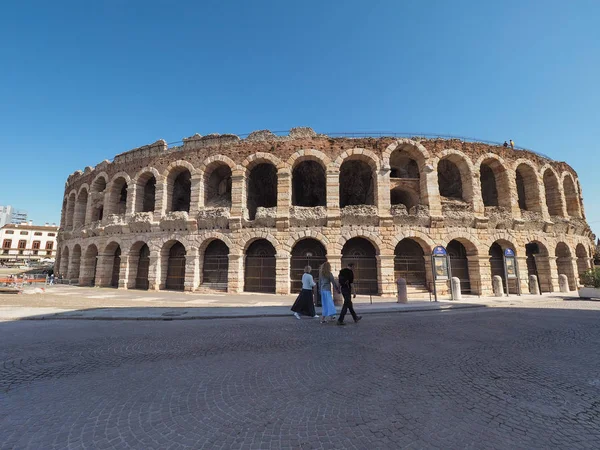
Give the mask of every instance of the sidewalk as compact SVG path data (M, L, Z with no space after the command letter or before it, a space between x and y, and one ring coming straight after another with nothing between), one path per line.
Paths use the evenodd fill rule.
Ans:
M181 320L226 318L279 317L291 316L290 307L295 299L294 295L246 294L206 294L160 291L140 291L103 288L87 288L68 286L48 286L42 294L39 290L30 289L19 295L0 295L0 320L6 321L15 320L81 319L90 320ZM394 298L358 296L354 302L357 312L361 315L426 311L443 311L469 308L504 307L583 309L600 309L600 302L579 301L576 293L568 294L545 294L541 296L481 297L467 297L459 301L442 300L435 302L419 299L403 304L396 303Z

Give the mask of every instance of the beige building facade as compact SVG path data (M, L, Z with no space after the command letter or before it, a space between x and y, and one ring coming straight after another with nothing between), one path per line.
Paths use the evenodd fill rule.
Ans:
M264 131L254 132L242 139L234 135L196 135L183 140L182 145L170 147L163 141L135 149L69 176L65 189L59 239L59 255L55 271L83 285L112 286L124 289L289 293L297 290L304 265L312 265L316 277L319 264L328 260L336 271L349 261L355 264L358 292L379 295L395 295L397 278L405 278L412 289L425 292L433 289L431 254L435 245L447 248L453 276L459 278L463 293L490 295L493 275L499 275L508 289L528 291L530 275L536 275L541 292L557 291L559 274L567 275L570 289L577 289L580 274L592 265L593 236L585 218L581 188L575 171L564 162L557 162L529 151L463 140L384 137L349 138L320 135L308 128L295 128L283 137ZM503 254L509 248L515 251L520 281L505 278ZM444 291L446 282L439 282L438 289Z
M2 246L0 250L0 260L4 263L34 261L38 261L43 259L54 260L57 253L57 238L59 226L41 225L35 225L31 222L27 223L13 224L7 224L0 228L0 242Z

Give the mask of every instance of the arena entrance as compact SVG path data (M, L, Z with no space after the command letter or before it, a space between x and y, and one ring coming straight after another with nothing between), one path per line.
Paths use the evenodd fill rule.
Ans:
M244 281L244 291L249 292L276 293L276 261L275 257L276 251L272 244L268 241L264 239L260 239L253 242L246 251Z
M504 259L504 249L498 242L494 242L489 249L490 263L490 268L492 280L494 276L501 276L503 287L505 293L509 292L507 289L507 282L505 274ZM508 286L510 289L510 293L514 294L518 292L517 279L510 279Z
M394 272L395 280L403 277L406 281L407 285L417 286L427 288L425 261L424 260L424 252L421 246L414 240L407 238L399 242L396 247L394 253Z
M291 254L291 292L299 292L302 288L302 277L304 273L304 269L308 264L312 269L311 273L316 283L318 280L319 272L319 268L326 260L326 249L318 240L309 238L297 242L293 248Z
M540 293L552 291L551 286L551 280L546 276L548 271L543 268L548 266L548 254L546 248L535 242L531 242L525 245L526 255L526 261L528 276L535 275L538 281L538 285Z
M167 265L167 273L165 285L165 289L170 290L183 291L185 279L186 251L184 245L177 241L170 247Z
M148 279L150 263L150 252L149 248L147 244L143 244L139 251L139 257L138 264L135 281L135 288L142 290L149 290L149 281Z
M227 291L228 283L228 279L229 247L222 241L217 239L209 243L204 253L202 276L202 286L215 290L223 291Z
M357 294L368 295L378 295L378 286L376 250L371 242L364 238L357 237L351 239L346 242L342 249L342 266L345 267L350 263L354 264L353 273L354 271L354 289Z
M470 294L472 293L468 262L467 251L464 245L457 240L452 240L447 245L446 249L450 259L451 268L453 277L460 278L461 293Z

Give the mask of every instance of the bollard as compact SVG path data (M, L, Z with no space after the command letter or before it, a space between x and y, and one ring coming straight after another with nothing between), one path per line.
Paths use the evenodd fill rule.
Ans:
M494 295L494 296L498 297L502 297L504 294L502 279L499 275L494 275L492 280L492 284Z
M535 295L540 295L539 285L538 283L538 279L536 275L530 275L529 278L529 290L530 294Z
M454 299L457 300L461 300L462 298L460 279L457 277L452 277L451 281L452 285L452 289L454 294Z
M403 278L398 278L397 283L397 295L398 299L397 302L400 303L407 303L408 301L407 287L406 280Z
M559 289L561 293L567 293L570 291L569 286L567 275L563 274L559 274Z

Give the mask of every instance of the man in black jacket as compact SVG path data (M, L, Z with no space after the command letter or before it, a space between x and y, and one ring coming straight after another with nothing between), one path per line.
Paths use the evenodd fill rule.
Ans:
M344 318L347 311L349 311L355 322L358 322L362 317L356 314L353 308L352 300L354 276L353 269L353 264L349 263L347 268L344 268L340 271L338 279L340 284L341 292L343 296L344 300L343 306L337 323L339 325L345 325ZM353 297L357 297L355 293Z

